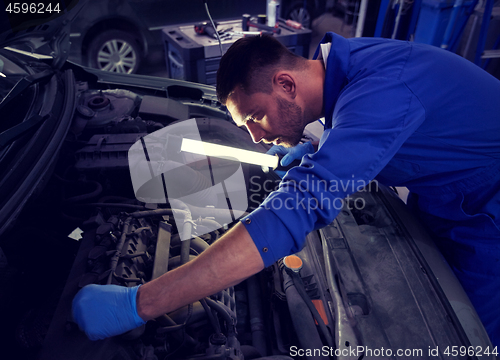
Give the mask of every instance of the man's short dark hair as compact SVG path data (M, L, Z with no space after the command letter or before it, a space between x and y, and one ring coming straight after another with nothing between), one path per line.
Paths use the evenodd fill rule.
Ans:
M272 91L272 78L275 73L280 70L289 70L295 68L301 64L305 59L295 54L290 51L271 35L245 37L238 40L232 45L224 55L221 60L217 75L217 95L220 102L224 105L228 98L237 86L241 86L245 93L249 95L259 92L270 94Z

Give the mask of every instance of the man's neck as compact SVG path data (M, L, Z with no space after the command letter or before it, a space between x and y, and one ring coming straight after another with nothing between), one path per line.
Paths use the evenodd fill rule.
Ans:
M325 68L322 60L308 60L308 67L306 71L303 75L304 90L302 95L304 100L305 108L305 113L308 123L312 122L324 116L323 103L323 90L325 78Z

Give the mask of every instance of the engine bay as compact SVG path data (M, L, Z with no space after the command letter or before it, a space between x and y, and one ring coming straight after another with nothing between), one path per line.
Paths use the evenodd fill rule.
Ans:
M274 302L282 317L283 300L276 299L267 276L259 274L242 283L165 315L132 332L105 341L91 342L71 320L71 300L79 289L88 284L110 284L132 286L148 282L192 259L205 250L236 222L228 222L224 209L217 209L217 198L204 208L180 204L185 214L183 224L176 224L171 204L147 204L136 200L130 177L127 153L132 145L144 136L184 119L191 118L197 122L200 133L205 141L263 152L267 150L262 144L254 144L246 131L236 127L217 102L197 89L173 85L167 91L169 97L157 96L158 90L111 88L81 80L77 85L77 100L73 120L52 176L34 202L25 209L2 247L6 252L14 270L16 264L27 267L22 274L13 275L14 279L25 282L21 296L41 290L32 277L47 263L53 270L48 272L52 290L46 301L12 301L23 316L12 316L16 327L16 357L66 359L90 358L95 359L219 359L262 358L270 354L287 354L290 339L294 336L288 327L278 328L280 343L268 341L277 338L272 333L275 314L268 305ZM265 173L258 166L241 165L248 186L248 212L256 207L280 181L274 173ZM13 255L21 247L30 245L42 247L45 260L27 261ZM34 240L34 233L43 238L42 232L58 244L56 250L50 250ZM200 180L184 177L178 180L200 187ZM181 241L180 233L187 230L190 241ZM33 214L37 214L34 221L25 221Z

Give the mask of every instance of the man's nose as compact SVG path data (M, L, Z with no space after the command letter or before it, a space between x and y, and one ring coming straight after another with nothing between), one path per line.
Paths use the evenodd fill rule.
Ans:
M251 135L252 139L255 143L259 143L261 141L265 134L265 130L262 129L260 125L252 122L248 122L247 121L246 126Z

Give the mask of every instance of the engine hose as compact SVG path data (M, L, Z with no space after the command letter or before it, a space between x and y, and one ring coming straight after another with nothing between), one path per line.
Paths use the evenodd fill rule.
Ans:
M110 195L105 195L107 196L100 197L98 200L99 203L119 202L123 202L123 203L127 202L129 203L133 203L137 204L138 200L129 198L124 196Z
M172 215L176 213L183 216L182 237L185 239L181 243L181 264L186 264L189 260L190 242L192 235L192 219L190 210L187 205L179 200L170 200L170 204L178 209L165 208L167 209L159 209L147 211L141 211L132 213L131 216L135 218L154 216Z
M170 208L160 208L162 209L149 210L134 212L129 215L135 218L152 217L154 217L168 215L173 215L175 211ZM181 214L181 210L176 210L180 212Z
M214 333L221 333L220 325L207 303L205 299L201 299L200 302L204 309L211 324L214 329ZM208 248L209 246L205 241L198 237L191 238L191 248L199 254ZM180 242L180 237L179 239L178 235L176 240L172 239L172 245L174 246L176 242ZM180 260L178 265L174 263L173 267L180 266ZM173 258L169 261L171 261L175 258Z
M63 200L63 204L69 204L90 199L97 197L102 193L103 189L102 185L99 182L95 181L86 181L83 183L91 183L95 185L95 189L92 192L68 198Z
M179 324L186 323L186 326L196 323L202 322L207 320L207 318L205 310L199 300L191 304L186 305L178 309L168 313L168 315L175 323ZM188 318L188 314L190 317ZM190 321L185 320L187 319Z
M282 271L285 289L286 299L294 328L301 348L306 349L319 349L324 346L313 317L310 311L302 298L299 294L290 275L286 271ZM312 356L305 356L305 359L310 360L322 359L322 357L310 355Z
M193 237L191 240L191 250L193 250L198 254L200 254L210 246L202 239L198 237ZM180 237L176 234L177 235L173 235L171 241L171 245L173 248L177 247L181 245Z
M210 208L198 207L190 205L187 205L191 213L192 217L198 218L199 217L205 218L207 217L224 218L228 218L228 210L226 209ZM170 208L162 208L158 209L136 212L130 215L137 218L140 217L153 217L167 215L173 215L175 211L181 212L181 210L174 210ZM246 215L248 213L244 213L242 216Z
M247 286L248 302L250 317L250 322L252 338L252 345L260 354L260 356L265 356L267 353L267 343L265 327L264 318L261 300L261 289L256 275L255 275L247 279L246 284Z
M234 294L229 293L231 290L231 292L235 289L233 288L229 288L227 289L222 291L221 294L222 295L220 301L230 308L230 309L234 310L236 306L235 299L233 296Z
M302 279L298 273L292 270L286 269L287 273L291 276L293 282L299 294L302 298L311 312L314 318L319 326L321 333L326 341L328 346L332 348L334 347L334 342L331 335L326 326L318 311L307 294Z
M157 329L156 332L159 334L161 334L178 330L185 328L187 324L189 324L190 319L193 314L193 308L194 308L193 304L190 304L184 307L187 309L187 313L184 317L184 322L183 320L182 324L178 324L169 315L167 315L173 322L173 324L177 324L177 325L171 325L162 327Z
M168 267L169 272L170 271L180 266L181 266L182 262L181 260L181 256L175 256L169 259ZM189 260L193 260L197 257L196 256L192 255L189 255Z
M228 328L228 336L232 336L235 335L236 317L235 313L230 309L226 306L217 301L215 301L207 297L205 299L208 306L217 311L218 314L222 316L226 323Z
M181 242L181 264L185 264L189 261L190 243L192 227L192 220L190 212L186 205L179 201L175 199L175 204L182 206L185 210L173 210L169 208L135 212L129 215L135 218L150 217L155 216L172 215L176 212L180 215L184 217L183 224L183 236L185 240Z
M94 203L78 204L74 206L98 207L119 208L134 210L144 210L145 208L144 206L140 205L129 204L123 203L107 203L101 202L103 203Z
M180 254L181 265L183 265L187 263L190 259L190 238L189 238L181 242L181 256Z
M202 305L213 328L215 333L219 334L221 333L221 329L220 324L218 320L214 315L212 311L208 305L205 299L201 299L200 302Z
M223 226L216 221L212 219L206 218L202 218L196 222L200 224L200 225L212 227L216 227L218 229L222 227Z
M195 347L199 346L199 342L186 333L185 332L181 335L173 331L172 338L177 342L182 343L184 342L186 346ZM155 319L162 327L167 328L171 328L176 327L176 329L182 329L185 326L181 323L178 328L177 328L178 324L177 324L167 315L165 314L160 316Z
M222 228L222 225L220 224L216 221L212 219L202 218L200 219L195 221L197 225L200 225L205 227L208 229L212 229L211 231Z
M184 221L182 225L181 260L181 265L183 265L189 261L189 252L191 248L191 241L193 226L193 219L191 216L191 212L185 203L179 200L169 200L171 206L181 210L184 214Z
M181 265L186 264L189 260L190 248L191 248L190 244L192 235L192 218L191 213L189 209L186 204L179 200L169 200L170 204L174 207L181 210L184 214L183 224L182 229L182 236L183 240L181 243Z

